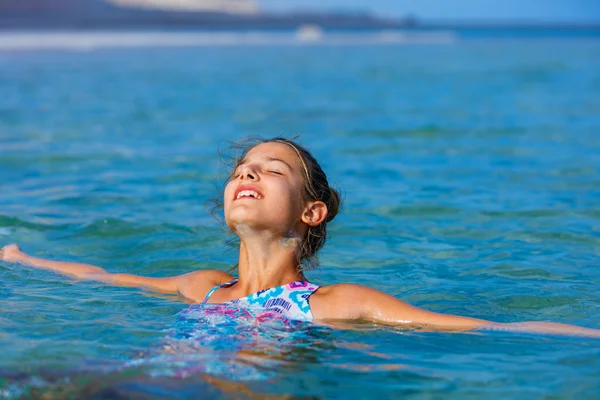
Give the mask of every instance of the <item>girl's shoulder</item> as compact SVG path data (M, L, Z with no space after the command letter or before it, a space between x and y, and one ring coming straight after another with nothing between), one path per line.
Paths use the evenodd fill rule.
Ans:
M312 294L309 301L312 313L315 319L359 319L363 309L359 306L370 292L375 290L362 285L345 283L320 287L314 294Z
M201 303L209 291L214 287L230 281L234 279L233 276L225 272L217 270L199 270L180 276L181 281L178 290L181 295L196 303Z

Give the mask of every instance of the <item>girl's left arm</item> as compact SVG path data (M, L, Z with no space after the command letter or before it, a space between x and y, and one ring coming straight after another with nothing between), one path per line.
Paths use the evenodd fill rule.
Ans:
M552 334L584 336L600 338L600 330L558 323L529 321L516 323L499 323L473 318L458 316L427 311L410 305L394 297L374 289L359 285L338 285L338 292L346 292L345 298L352 301L356 318L389 325L449 331L461 331L478 329L485 330L516 331Z

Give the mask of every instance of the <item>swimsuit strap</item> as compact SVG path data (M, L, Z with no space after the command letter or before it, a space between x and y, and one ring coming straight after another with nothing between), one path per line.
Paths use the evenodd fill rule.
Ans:
M202 304L206 304L208 300L213 293L220 288L230 286L236 283L237 283L238 279L234 279L234 280L218 285L214 287L208 292L203 301Z

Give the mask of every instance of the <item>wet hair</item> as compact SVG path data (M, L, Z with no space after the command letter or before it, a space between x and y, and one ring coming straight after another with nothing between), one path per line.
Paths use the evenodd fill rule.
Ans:
M326 241L327 235L327 224L335 218L341 207L341 197L338 191L329 185L326 174L312 154L304 147L299 144L293 139L288 139L281 137L276 137L270 139L252 138L242 142L232 143L227 149L230 156L222 157L227 152L221 152L221 158L231 171L224 183L223 187L233 179L233 173L244 159L250 150L263 143L279 143L285 145L294 150L302 166L303 184L303 190L302 197L304 201L321 201L326 205L328 212L326 219L320 224L316 226L309 226L307 233L302 242L298 256L298 263L301 270L317 268L318 262L317 252L322 248ZM211 214L220 221L216 215L217 211L223 210L223 196L209 200L211 206Z

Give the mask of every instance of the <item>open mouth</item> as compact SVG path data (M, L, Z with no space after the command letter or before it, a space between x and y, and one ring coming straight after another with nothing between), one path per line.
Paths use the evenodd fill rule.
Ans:
M261 199L262 197L257 192L250 190L242 190L237 194L236 199L245 198L252 198Z
M262 199L263 197L261 193L255 189L251 187L248 187L240 186L237 191L237 192L235 196L235 200L248 198L249 199Z

